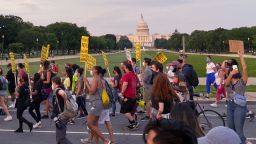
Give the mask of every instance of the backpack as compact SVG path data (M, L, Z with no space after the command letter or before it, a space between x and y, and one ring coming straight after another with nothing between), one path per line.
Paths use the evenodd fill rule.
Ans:
M111 87L107 81L108 80L103 79L103 80L105 83L105 85L104 86L106 91L109 98L109 104L106 106L103 107L106 109L107 109L111 107L112 105L112 104L114 97L112 92L112 88Z
M66 94L67 98L66 103L66 107L64 107L64 111L62 112L61 111L58 100L57 95L58 92L60 92L58 91L62 89L58 88L54 91L54 95L57 97L55 98L58 106L59 112L61 112L60 115L59 113L60 118L69 120L76 117L78 112L78 106L76 101L75 98L73 98L71 91L66 91L64 90Z
M186 67L189 72L188 71L186 75L184 74L184 70L183 73L185 76L187 81L191 86L196 87L199 85L199 81L198 76L194 69L192 65L189 65Z
M7 88L7 83L6 79L2 76L0 76L0 90L6 90Z

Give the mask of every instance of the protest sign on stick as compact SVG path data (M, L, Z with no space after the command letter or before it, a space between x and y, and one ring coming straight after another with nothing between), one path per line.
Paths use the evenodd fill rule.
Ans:
M229 51L233 53L233 52L236 53L239 51L242 53L244 53L244 42L239 40L229 40Z
M157 61L161 63L162 64L166 62L167 61L167 57L166 56L163 52L158 52L160 53L157 53L155 57L152 59L155 61Z

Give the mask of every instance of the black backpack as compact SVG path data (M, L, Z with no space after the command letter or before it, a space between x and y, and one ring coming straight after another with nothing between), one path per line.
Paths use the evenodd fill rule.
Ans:
M188 65L186 68L186 71L190 71L185 73L184 72L183 70L183 74L184 74L187 81L191 86L196 87L199 85L199 81L198 76L192 65Z

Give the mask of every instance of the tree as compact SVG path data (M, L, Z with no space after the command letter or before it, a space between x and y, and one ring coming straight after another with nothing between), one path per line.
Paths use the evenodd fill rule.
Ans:
M178 33L174 34L173 37L172 35L170 39L168 39L166 47L168 49L172 49L177 51L182 48L182 34Z
M167 48L167 46L168 40L162 38L160 39L156 39L154 43L154 46L157 48Z
M129 40L127 36L121 36L119 42L118 40L117 46L120 51L120 49L123 50L125 48L132 48L132 42Z
M24 44L22 43L13 43L9 44L8 48L9 48L11 52L17 53L20 54L21 57L23 57L22 54L24 53L25 49Z
M108 49L107 50L113 49L113 50L117 49L117 47L116 36L112 34L107 34L103 36L106 40L107 44L106 45Z

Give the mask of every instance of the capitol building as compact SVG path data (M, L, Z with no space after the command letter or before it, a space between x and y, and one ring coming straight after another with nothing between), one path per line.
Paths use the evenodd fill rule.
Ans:
M149 28L147 24L144 20L143 15L141 15L141 19L139 20L137 24L136 33L134 34L130 34L126 35L128 38L133 44L134 47L135 45L135 43L139 42L142 47L154 47L154 41L157 39L166 39L168 40L170 38L171 34L162 35L158 34L156 34L150 35L149 30ZM122 35L116 35L117 41L119 41Z

